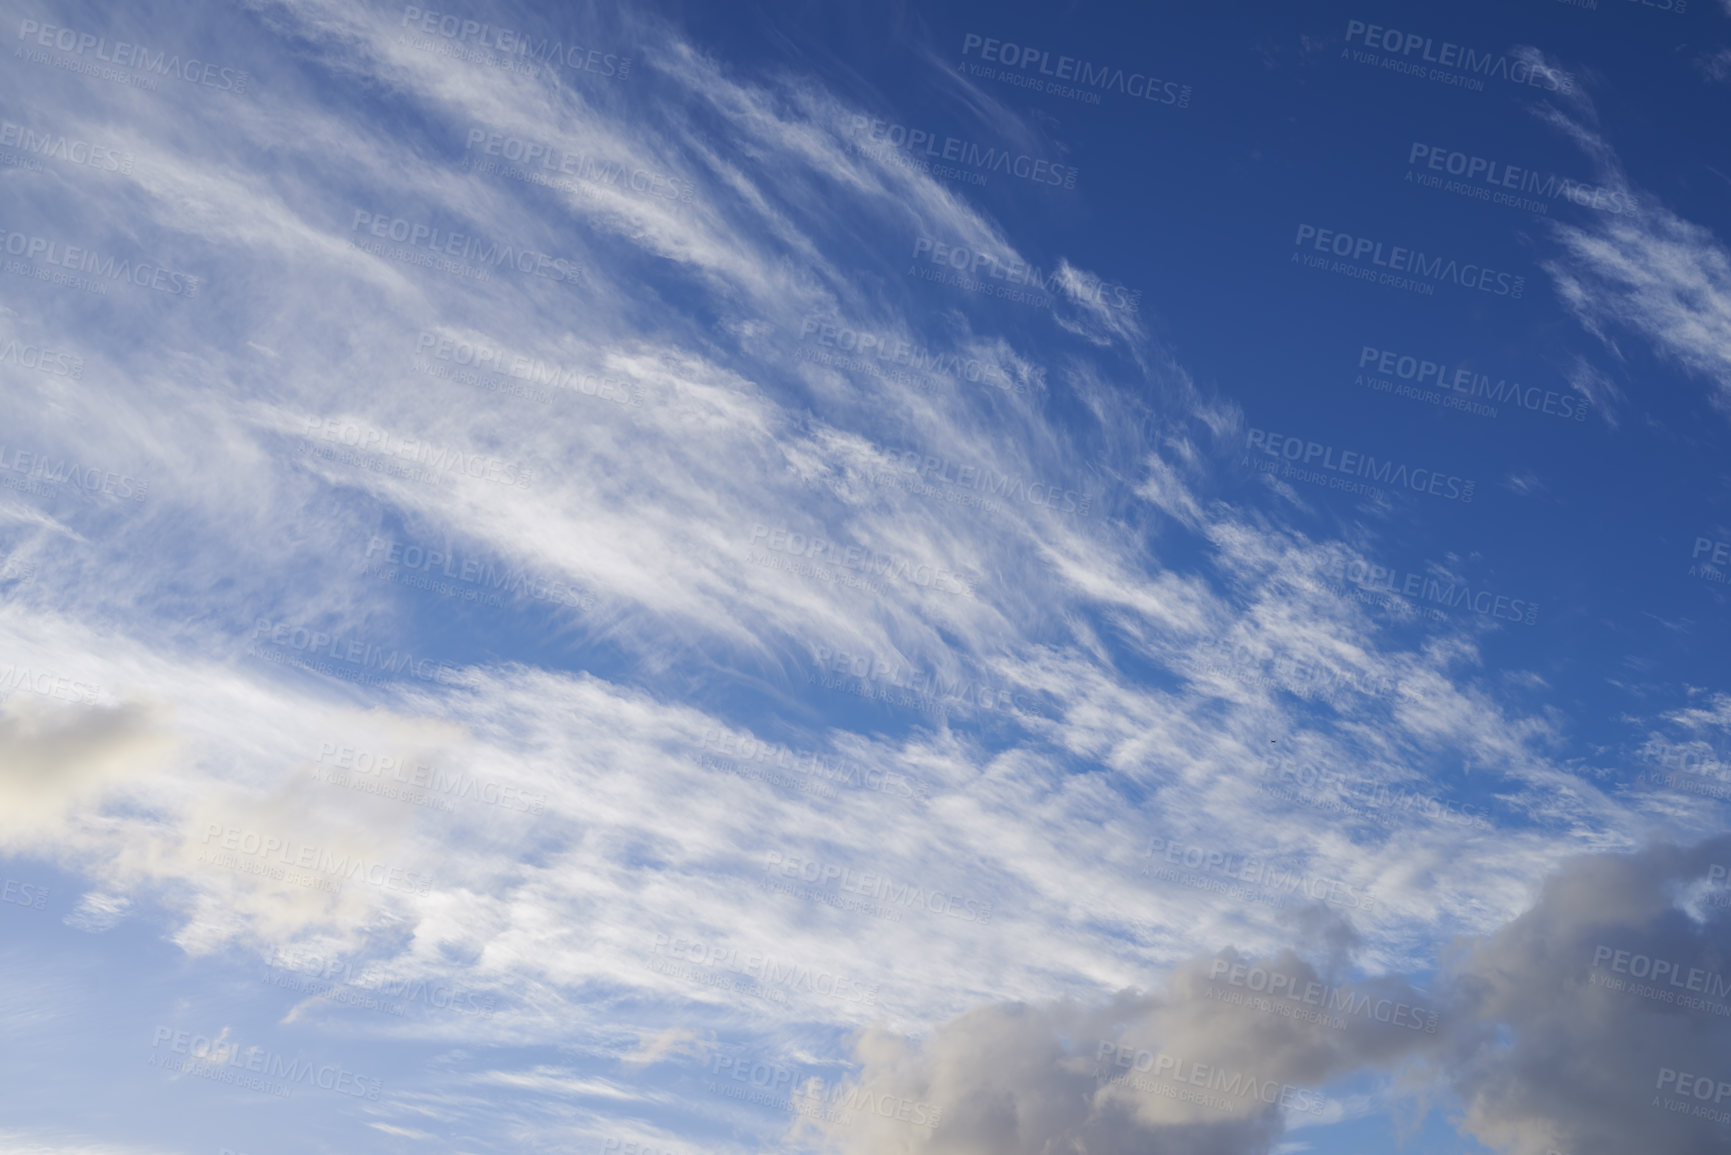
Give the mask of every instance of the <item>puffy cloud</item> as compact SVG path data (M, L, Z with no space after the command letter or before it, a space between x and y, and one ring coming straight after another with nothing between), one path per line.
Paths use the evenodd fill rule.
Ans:
M1063 1151L1089 1155L1158 1151L1263 1155L1294 1126L1343 1114L1326 1089L1368 1075L1387 1093L1424 1089L1453 1091L1462 1104L1461 1130L1507 1155L1608 1155L1636 1150L1672 1155L1715 1149L1731 1119L1731 893L1731 834L1685 848L1662 842L1636 853L1586 855L1568 861L1547 880L1532 907L1493 933L1459 940L1440 961L1429 993L1399 974L1354 975L1359 936L1345 920L1314 908L1294 930L1296 946L1254 958L1231 948L1178 965L1157 994L1127 990L1105 1003L996 1004L976 1007L940 1025L923 1041L872 1030L856 1040L857 1077L824 1097L840 1114L817 1128L841 1151L961 1155ZM937 1117L937 1126L916 1125L921 1112Z
M984 1155L989 1152L1119 1155L1154 1150L1193 1155L1265 1155L1292 1126L1341 1118L1342 1105L1325 1099L1318 1088L1367 1068L1381 1071L1444 1045L1434 1000L1395 975L1350 981L1345 975L1358 938L1346 921L1314 907L1299 914L1293 927L1305 947L1254 958L1232 949L1180 963L1158 994L1127 990L1105 1003L1006 1004L978 1007L941 1025L930 1038L918 1043L877 1031L858 1040L859 1076L828 1098L845 1109L825 1129L843 1151ZM910 1101L937 1115L936 1127L913 1126Z
M841 1118L826 1125L827 1138L842 1151L896 1155L1040 1155L1057 1150L1086 1155L1121 1155L1153 1149L1185 1155L1232 1155L1268 1151L1281 1131L1277 1108L1250 1099L1227 1111L1137 1094L1104 1081L1117 1073L1100 1055L1100 1042L1123 1017L1144 1020L1157 1010L1145 1000L1127 996L1109 1007L1003 1005L978 1008L940 1026L922 1046L881 1032L864 1036L857 1046L864 1073L830 1101L841 1108ZM1174 1080L1167 1082L1175 1094L1183 1084Z
M68 681L52 672L24 675L39 692L16 693L0 705L0 848L53 852L72 824L86 820L100 810L103 799L114 788L142 780L172 748L173 741L156 708L142 704L92 705L55 699L52 686Z
M1662 842L1633 855L1593 855L1571 860L1547 881L1534 907L1487 938L1461 944L1461 953L1451 966L1452 1011L1461 1017L1445 1072L1466 1105L1466 1128L1482 1141L1512 1155L1543 1155L1552 1148L1578 1155L1604 1155L1635 1150L1668 1155L1718 1149L1727 1133L1721 1123L1689 1113L1698 1106L1731 1120L1731 965L1731 919L1726 918L1726 866L1731 864L1731 834L1684 848ZM1687 1104L1681 1113L1666 1109L1666 1102Z

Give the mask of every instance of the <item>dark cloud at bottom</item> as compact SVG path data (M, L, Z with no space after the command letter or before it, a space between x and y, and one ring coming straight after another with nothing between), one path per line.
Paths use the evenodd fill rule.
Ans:
M853 1111L797 1128L821 1131L830 1148L848 1153L958 1155L1266 1155L1287 1133L1289 1120L1340 1118L1338 1103L1327 1096L1345 1080L1446 1108L1463 1134L1509 1155L1682 1155L1731 1149L1731 1044L1731 834L1686 847L1659 842L1637 853L1588 855L1567 861L1546 881L1531 909L1489 935L1456 941L1438 961L1426 992L1401 975L1350 976L1356 936L1341 916L1311 910L1294 923L1290 948L1256 958L1227 947L1177 966L1159 992L1123 991L1104 1005L1015 1003L977 1007L943 1024L923 1041L870 1031L855 1040L859 1075L842 1093Z

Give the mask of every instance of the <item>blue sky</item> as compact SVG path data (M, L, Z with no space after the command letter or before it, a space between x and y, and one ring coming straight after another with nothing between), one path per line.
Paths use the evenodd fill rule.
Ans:
M0 129L0 381L0 957L0 1149L50 1153L434 1151L978 1153L1690 1152L1724 1145L1731 1116L1730 699L1722 683L1731 534L1723 453L1731 427L1731 161L1720 133L1731 95L1731 4L1156 5L387 6L298 1L227 5L12 5Z

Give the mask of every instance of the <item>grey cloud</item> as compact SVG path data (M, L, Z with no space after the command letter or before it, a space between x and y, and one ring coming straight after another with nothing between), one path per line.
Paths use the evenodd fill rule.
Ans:
M1091 1010L1072 1003L1045 1007L1017 1004L977 1008L941 1026L923 1048L882 1033L865 1036L858 1049L865 1073L843 1101L870 1105L844 1113L843 1121L829 1125L829 1138L841 1151L898 1155L1039 1155L1060 1151L1086 1155L1115 1155L1154 1150L1181 1155L1230 1155L1269 1151L1281 1128L1273 1109L1258 1104L1240 1116L1162 1120L1142 1118L1134 1098L1105 1089L1095 1072L1098 1041L1121 1019L1146 1020L1158 1007L1149 1000L1127 994L1106 1007ZM906 1120L925 1117L936 1107L938 1126L926 1129ZM914 1103L900 1121L884 1109Z
M1259 958L1227 950L1179 965L1162 994L1123 991L1106 1003L1009 1004L976 1008L944 1024L922 1045L878 1032L859 1041L860 1077L838 1101L853 1109L829 1126L829 1137L842 1151L969 1155L1070 1152L1080 1155L1128 1155L1153 1150L1181 1155L1264 1155L1286 1134L1288 1117L1337 1118L1340 1112L1314 1089L1365 1068L1381 1069L1444 1045L1436 1014L1397 1024L1393 1007L1426 1008L1435 1002L1396 975L1348 983L1340 977L1359 941L1351 926L1338 916L1314 910L1300 914L1294 929L1304 948ZM938 1126L920 1129L885 1108L910 1102L936 1111ZM1302 1013L1327 1004L1331 995L1349 1009L1331 1018ZM1266 996L1271 974L1297 997Z
M1003 1004L973 1008L916 1042L877 1031L857 1041L858 1074L838 1100L853 1109L827 1125L828 1140L841 1152L1119 1155L1145 1151L1263 1155L1306 1115L1339 1117L1326 1089L1365 1073L1396 1087L1453 1091L1461 1106L1458 1127L1493 1149L1513 1155L1612 1155L1636 1150L1666 1155L1722 1150L1731 1107L1731 1017L1731 834L1687 848L1657 843L1635 854L1590 854L1567 861L1546 881L1531 909L1488 935L1459 940L1445 955L1430 993L1398 974L1350 977L1359 936L1344 918L1314 910L1299 917L1292 947L1255 958L1230 948L1178 965L1159 994L1125 991L1106 1003ZM910 1102L938 1116L937 1127L919 1128L894 1112Z
M1731 865L1731 834L1685 848L1659 843L1635 855L1594 855L1571 860L1549 879L1533 908L1490 936L1464 945L1450 969L1453 1005L1466 1024L1455 1037L1447 1075L1467 1107L1466 1127L1483 1142L1515 1155L1543 1155L1553 1148L1575 1155L1607 1155L1635 1150L1671 1155L1724 1149L1725 1128L1704 1119L1670 1113L1655 1101L1687 1097L1657 1087L1663 1070L1710 1076L1731 1086L1731 1020L1708 1007L1680 1003L1692 997L1731 1010L1731 997L1712 998L1714 979L1731 979L1731 923L1713 901L1727 896L1721 866ZM1655 961L1674 965L1680 974L1652 977ZM1731 1094L1702 1105L1731 1112Z

